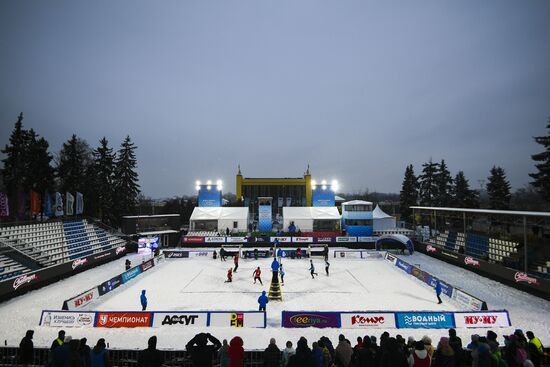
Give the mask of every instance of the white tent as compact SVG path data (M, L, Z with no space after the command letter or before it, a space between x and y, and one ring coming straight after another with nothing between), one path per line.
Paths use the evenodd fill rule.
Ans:
M373 231L378 231L392 229L396 229L396 219L386 213L377 205L373 212Z
M333 222L334 225L340 221L340 213L336 207L283 207L283 227L286 231L288 228L292 221L298 229L303 232L314 232L314 221L322 221Z
M217 231L220 233L225 233L227 227L232 232L246 232L247 230L249 215L248 207L195 207L190 218L190 226L191 230L196 230Z

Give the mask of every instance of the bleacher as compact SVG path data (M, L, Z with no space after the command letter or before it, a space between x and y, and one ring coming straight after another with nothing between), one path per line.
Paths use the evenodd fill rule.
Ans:
M8 246L35 260L43 267L51 266L81 258L113 248L125 245L124 240L111 234L103 229L89 222L85 219L80 219L21 225L0 227L0 240ZM31 270L24 267L20 269L10 262L6 261L10 269L17 269L19 275ZM13 273L6 277L17 276ZM3 270L0 275L5 274Z
M219 233L215 231L190 231L185 235L188 236L192 236L207 237L220 236L220 233Z
M0 281L21 275L26 272L30 270L23 265L7 256L0 254Z
M460 252L476 258L487 258L492 261L497 262L504 262L506 258L513 257L517 253L517 249L520 244L517 242L492 238L482 235L471 233L464 233L453 231L445 231L444 233L440 233L430 239L429 243L446 249L451 251Z

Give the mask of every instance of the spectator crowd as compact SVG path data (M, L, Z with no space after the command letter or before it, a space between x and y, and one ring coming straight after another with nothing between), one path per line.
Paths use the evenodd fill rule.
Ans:
M514 334L505 336L502 347L497 339L497 334L489 329L485 336L472 335L470 341L465 345L454 329L448 329L448 337L441 337L437 343L433 343L430 337L425 336L419 340L409 337L406 341L400 334L393 337L387 332L383 332L378 341L375 336L357 337L353 344L341 333L336 344L324 336L310 344L306 338L302 337L296 342L296 349L291 341L287 341L284 348L280 348L273 337L263 353L263 367L456 367L461 366L484 367L541 367L545 356L544 348L540 340L530 331L524 333L519 328ZM209 333L199 333L186 344L186 350L193 367L242 367L246 365L243 339L238 336L221 342ZM92 349L87 344L87 338L73 339L62 330L51 344L48 366L55 367L108 367L112 366L105 339L100 338ZM138 367L155 367L164 365L164 353L157 349L157 336L152 336L148 341L148 347L140 352L137 361ZM29 330L21 341L18 356L19 365L34 365L33 331Z

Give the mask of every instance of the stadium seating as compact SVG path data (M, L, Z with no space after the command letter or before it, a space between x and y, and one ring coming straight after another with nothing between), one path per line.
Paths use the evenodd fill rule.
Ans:
M219 233L215 231L189 231L186 236L192 236L207 237L220 236L220 233Z
M0 239L6 244L35 260L42 266L49 266L85 257L91 254L101 252L116 247L125 245L125 241L109 233L103 229L89 222L85 219L60 221L4 227L0 227ZM22 273L30 271L28 269L22 269Z
M503 263L507 257L513 257L518 252L519 242L498 239L472 233L464 233L452 231L446 231L443 233L439 233L434 237L430 238L429 243L452 251L459 252L478 258L487 258L492 261Z

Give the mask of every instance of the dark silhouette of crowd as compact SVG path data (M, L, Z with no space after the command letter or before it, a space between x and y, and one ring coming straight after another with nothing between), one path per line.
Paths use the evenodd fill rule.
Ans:
M310 344L306 338L302 337L297 341L295 350L291 341L287 341L284 349L279 348L275 339L271 338L267 347L263 352L263 367L455 367L468 365L474 367L540 367L546 355L541 340L530 331L524 334L519 328L511 335L505 335L501 347L496 333L490 330L483 336L474 334L465 347L454 329L448 329L448 337L441 337L435 345L427 335L417 341L411 336L406 340L399 334L394 337L387 332L382 333L379 340L374 336L357 337L354 345L341 333L335 346L329 338L323 336ZM222 344L217 338L208 333L198 333L186 345L188 357L194 367L244 367L246 362L243 339L237 335L228 342L224 339ZM111 367L111 362L105 339L99 339L93 348L88 347L86 338L73 339L62 330L51 344L47 366L56 367ZM161 367L165 362L163 352L157 349L157 336L149 337L147 348L141 351L137 360L137 367ZM33 330L28 330L19 347L18 359L19 365L34 365Z

